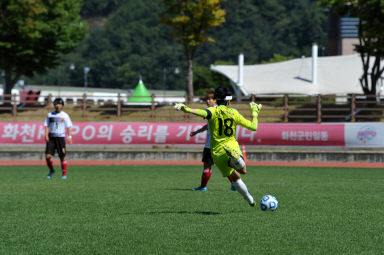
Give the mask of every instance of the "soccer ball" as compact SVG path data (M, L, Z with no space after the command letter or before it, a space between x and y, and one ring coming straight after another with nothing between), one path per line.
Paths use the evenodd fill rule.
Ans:
M278 202L276 198L274 196L270 195L264 195L260 201L260 207L262 211L267 211L267 210L271 211L275 211L276 210L278 206Z

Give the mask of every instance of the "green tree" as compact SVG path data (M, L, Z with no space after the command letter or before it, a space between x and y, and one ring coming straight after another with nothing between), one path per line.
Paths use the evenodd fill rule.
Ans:
M193 81L193 61L198 47L205 42L214 42L213 38L207 36L207 31L213 27L218 26L225 21L225 10L221 9L220 4L221 0L199 0L195 1L189 0L162 0L166 8L159 16L161 22L171 27L172 29L172 36L178 38L184 47L184 52L187 59L188 71L188 96L194 96Z
M204 96L208 91L214 91L216 87L220 86L224 86L231 90L232 91L231 83L230 82L227 77L224 76L216 72L211 71L209 67L201 66L196 66L194 72L194 82L195 94L200 96Z
M10 94L14 85L21 75L32 76L35 72L40 73L44 73L47 69L58 65L59 53L67 53L76 48L80 40L85 36L86 30L85 24L80 21L80 2L76 0L2 0L0 4L0 69L4 69L5 73L5 85L4 94Z
M83 2L83 5L81 9L81 15L83 18L103 16L106 16L113 11L114 11L121 1L122 0L87 0Z
M274 54L272 58L266 61L262 61L262 64L272 63L276 63L278 62L287 61L293 59L293 57L292 56L288 56L288 57L277 54Z
M32 78L22 77L28 84L58 84L76 86L83 86L83 67L88 65L91 69L88 75L88 87L95 87L134 89L140 74L148 89L186 89L187 64L184 53L183 45L169 36L172 27L160 23L158 15L164 10L163 0L98 0L86 0L83 5L81 13L88 19L89 30L88 37L82 41L77 49L69 54L59 56L63 66L52 68L43 75L36 75ZM221 2L219 6L226 11L225 22L219 26L206 32L206 36L217 39L215 43L204 43L199 46L193 62L194 69L193 78L194 93L199 94L201 89L214 87L205 74L201 76L197 67L207 66L219 60L225 62L237 62L237 55L241 52L245 54L245 60L247 64L254 64L273 58L274 54L297 57L310 54L312 43L317 41L321 49L326 41L326 15L321 7L316 4L317 0L299 0L295 1L277 0L231 0ZM69 68L71 62L76 66L75 70ZM214 79L215 86L222 83ZM174 73L175 67L179 68L179 73Z
M384 56L384 0L361 0L357 1L339 0L321 0L320 4L331 8L331 11L340 16L349 15L349 16L359 18L359 22L358 26L359 32L358 36L359 40L359 44L355 46L355 50L360 54L363 65L363 73L360 79L360 83L365 95L375 95L377 84L384 71L384 67L381 62Z
M226 22L216 29L209 31L212 37L217 39L215 44L205 44L199 49L199 53L196 58L197 65L211 65L215 60L230 61L236 61L239 53L244 53L246 64L254 64L269 60L275 53L284 56L292 56L296 58L306 55L307 56L311 54L312 43L317 42L321 50L326 45L327 39L326 28L327 30L327 17L322 8L318 6L315 0L299 0L295 1L277 0L233 0L223 2L222 6L226 11Z

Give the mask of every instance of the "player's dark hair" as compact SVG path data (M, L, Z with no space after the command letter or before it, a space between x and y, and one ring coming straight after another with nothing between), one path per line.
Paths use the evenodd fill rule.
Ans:
M216 87L214 94L214 98L216 99L217 105L226 105L227 101L226 99L225 101L226 96L230 96L231 94L228 90L227 88L223 87L218 87L217 89Z
M62 104L64 107L64 102L61 98L57 98L53 101L53 105L60 104Z
M256 100L256 95L255 94L251 94L250 99L251 102L255 102Z

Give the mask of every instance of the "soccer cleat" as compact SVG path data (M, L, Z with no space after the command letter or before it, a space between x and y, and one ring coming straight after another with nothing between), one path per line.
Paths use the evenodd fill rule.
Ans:
M232 183L231 185L231 191L236 191L236 189L234 185Z
M202 187L198 187L191 190L194 191L207 191L207 187L201 188Z
M255 206L255 202L249 204L251 205L249 206L254 207Z
M49 181L52 177L52 176L55 172L54 171L50 171L48 175L47 174L47 178Z
M67 177L68 176L64 175L62 177L63 180L67 179Z

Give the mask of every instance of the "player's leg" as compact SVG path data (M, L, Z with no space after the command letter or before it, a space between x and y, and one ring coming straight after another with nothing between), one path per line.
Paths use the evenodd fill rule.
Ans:
M241 169L237 170L240 174L246 174L247 172L246 165L244 165Z
M66 158L67 157L63 157L61 160L62 174L62 179L67 179L67 170L68 164Z
M209 180L211 176L212 170L213 161L210 150L209 148L204 148L203 152L203 156L202 160L203 164L203 172L201 178L201 185L198 187L191 190L195 191L206 191L207 189L206 187Z
M205 188L207 184L210 179L212 172L212 167L214 163L211 154L211 150L208 148L204 148L203 155L204 168L202 176L201 186L199 187Z
M234 184L234 182L231 176L229 176L227 177L231 184L231 191L235 191L236 190Z
M68 164L66 158L66 151L65 138L61 137L58 137L57 140L57 144L59 155L61 161L62 175L62 179L67 179L67 170Z
M211 164L208 162L204 162L203 167L204 168L203 171L202 175L200 188L206 188L208 182L211 176L212 172L212 164Z
M51 178L55 171L53 166L52 155L50 154L46 154L46 162L48 169L49 167L49 172L47 176L47 179L51 179Z
M227 177L228 179L231 183L231 190L234 191L236 190L234 184L234 182L231 176L230 175ZM237 149L236 149L238 145L236 147L236 144L230 144L230 147L231 147L235 148L230 150L237 151ZM228 146L229 148L228 144L227 146L224 146L224 149L227 155L229 156L229 154L226 149L227 149ZM230 162L229 163L232 168L234 168Z
M49 169L49 172L47 176L47 179L51 179L55 171L53 165L52 156L54 155L55 151L55 147L54 140L53 142L51 138L50 141L46 143L46 148L45 152L46 158L46 164Z
M231 166L242 174L246 174L246 165L239 146L238 143L229 143L224 146L224 149L226 153L229 157L229 163Z
M255 204L254 198L253 197L249 192L246 185L242 180L240 177L240 175L235 169L230 175L234 181L234 184L233 184L235 188L243 197L251 206L254 206Z
M228 178L228 179L231 183L231 191L235 191L236 189L234 184L234 180L232 178L230 174L227 178ZM230 162L228 164L233 168L234 168Z
M216 165L220 170L222 173L224 177L226 177L230 176L234 182L233 184L235 188L252 207L255 204L254 199L247 189L247 187L240 177L240 173L231 167L229 161L229 156L225 153L224 149L223 151L224 152L219 155L214 155L214 160Z

